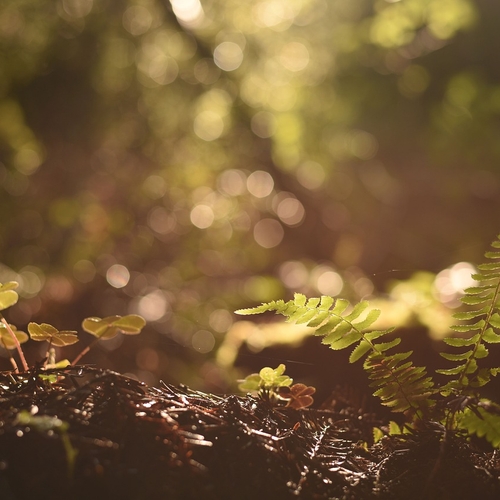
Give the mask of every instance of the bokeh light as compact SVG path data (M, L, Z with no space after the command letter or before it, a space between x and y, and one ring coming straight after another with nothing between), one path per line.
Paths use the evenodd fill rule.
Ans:
M460 303L459 298L464 295L464 290L469 287L474 286L478 283L472 278L472 274L478 272L473 265L467 262L460 262L438 273L435 279L434 284L435 291L440 301L450 307L457 307Z
M128 283L130 279L130 273L128 269L124 266L119 264L114 264L107 270L106 274L106 278L109 284L115 288L121 288L125 287Z

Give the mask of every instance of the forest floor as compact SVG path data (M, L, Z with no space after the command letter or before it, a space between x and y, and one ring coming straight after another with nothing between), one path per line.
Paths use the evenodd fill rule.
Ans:
M85 366L43 371L37 368L22 374L0 373L0 496L2 500L48 499L179 500L292 499L395 500L500 499L500 452L484 449L464 436L446 433L438 423L405 435L386 435L374 444L373 427L385 428L376 416L353 405L344 390L332 396L328 409L297 409L271 406L267 401L249 396L216 396L169 385L153 388L114 372ZM57 382L44 380L39 375L53 375Z

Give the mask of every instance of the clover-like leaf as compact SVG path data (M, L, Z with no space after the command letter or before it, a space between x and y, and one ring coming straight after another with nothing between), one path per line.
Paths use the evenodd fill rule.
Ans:
M12 281L4 284L0 284L0 310L6 309L17 303L18 299L18 294L14 291L18 286L17 282Z
M280 364L275 370L269 367L262 368L259 373L260 378L262 379L261 383L261 387L268 389L290 386L294 382L291 378L283 374L286 368L284 364Z
M287 407L295 408L296 409L305 408L311 405L314 401L312 395L316 392L315 388L311 386L307 386L301 383L297 383L289 387L279 387L279 396L283 399L288 400Z
M110 339L116 336L120 332L129 335L134 335L139 334L146 323L144 319L140 316L136 315L119 316L117 315L104 318L93 317L87 318L83 321L82 326L85 331L100 339Z
M4 323L0 323L0 345L7 349L15 349L17 346L10 333L7 329ZM27 342L29 337L26 333L22 331L18 331L14 325L9 324L10 328L14 334L20 344Z
M259 374L255 373L250 375L249 375L244 379L239 381L238 387L240 391L245 392L257 392L260 388L261 378Z
M51 325L46 323L38 324L31 321L28 325L28 331L32 340L39 341L49 341L53 346L61 347L74 344L79 340L75 331L60 331Z

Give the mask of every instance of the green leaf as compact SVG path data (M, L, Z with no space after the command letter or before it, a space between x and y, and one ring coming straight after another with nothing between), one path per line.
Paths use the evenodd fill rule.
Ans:
M391 328L387 330L376 330L365 333L364 336L367 340L372 341L387 334L392 332L395 328Z
M346 321L352 322L356 319L367 309L369 305L367 301L362 301L355 305L353 309L345 318Z
M331 349L336 350L341 350L359 341L363 337L360 333L356 331L352 331L346 334L340 338L332 342L328 340L329 336L323 339L323 343L328 344Z
M370 327L379 317L381 313L382 312L378 309L377 309L370 310L365 319L361 321L354 324L357 330L362 331L363 331Z
M454 313L452 316L456 319L462 321L470 320L475 319L481 316L483 316L488 312L489 308L490 307L485 307L478 310L473 311L461 312Z
M261 378L259 374L255 373L248 376L244 380L238 381L240 382L238 386L239 390L243 392L252 391L258 391L260 387Z
M456 375L460 374L464 371L465 367L465 365L460 365L453 368L447 369L437 369L436 372L441 374L448 375Z
M284 364L280 364L276 369L265 367L260 370L259 375L261 381L259 385L269 389L285 386L285 387L291 385L293 381L291 378L283 374L286 368Z
M477 266L479 270L484 271L495 271L500 269L500 263L495 262L493 263L485 263Z
M485 303L486 297L470 296L466 295L460 298L461 302L467 305L477 305Z
M305 306L307 299L305 295L300 293L295 293L294 296L294 303L298 306Z
M60 331L51 325L46 323L38 324L31 321L28 325L28 331L32 340L39 341L49 341L53 346L61 347L74 344L78 341L77 332L73 331Z
M466 352L457 354L447 353L439 353L442 357L448 360L455 361L464 360L469 359L472 355L472 351L468 351Z
M489 259L500 259L500 252L498 251L489 251L485 253L484 256Z
M451 346L458 347L469 346L475 344L479 341L480 337L479 333L469 338L453 337L448 337L443 339L443 341L447 344Z
M498 406L495 404L493 413L482 407L475 408L474 412L470 408L466 408L458 420L459 427L466 430L470 434L475 434L479 437L483 437L495 447L500 448L500 416ZM487 403L483 401L486 406L489 402Z
M315 317L308 322L307 326L312 327L316 327L320 325L330 316L330 312L328 311L324 311L316 310L315 313L316 313Z
M306 306L311 309L317 309L317 308L320 303L321 298L312 298L308 299Z
M362 358L365 354L371 350L371 344L365 340L362 340L359 344L352 352L349 358L349 363L353 363L357 361Z
M321 336L325 335L331 332L342 323L343 323L349 327L349 329L351 328L349 324L344 322L343 318L341 317L333 316L335 317L332 317L323 325L314 332L314 335Z
M323 338L322 343L330 345L339 340L348 333L352 331L352 327L349 323L343 322L338 323L334 330L329 333ZM357 332L353 332L359 340L362 335ZM321 328L317 331L321 330Z
M120 331L125 334L130 335L134 335L140 333L145 324L145 320L141 317L137 315L129 315L124 317L118 316L110 316L103 319L96 317L87 318L82 322L82 326L85 331L98 338L103 339L110 339L116 336Z
M14 349L17 347L11 335L3 323L0 323L0 343L4 348L9 349ZM22 331L18 331L14 325L9 324L11 329L19 343L22 344L28 341L29 337L26 333Z
M500 343L500 335L495 333L493 329L491 328L487 328L489 329L486 329L483 335L483 339L485 342L492 343Z
M489 321L489 324L495 328L496 328L500 329L500 314L496 313L495 313L490 317Z
M11 289L2 290L0 287L0 310L3 310L8 308L17 303L18 299L18 293Z
M477 295L481 294L485 292L489 292L495 286L491 285L483 285L481 286L471 287L465 288L464 292L469 295Z
M335 299L335 304L332 310L331 311L332 314L337 315L341 315L349 306L349 301L348 301L344 299Z
M451 329L458 332L467 332L475 330L479 330L483 328L485 325L485 321L486 320L482 319L477 322L473 324L465 325L453 325L452 324Z
M322 296L321 299L319 307L319 309L324 310L328 310L331 308L335 301L334 298L333 298L329 296Z
M146 322L144 318L138 315L132 315L134 314L124 316L113 322L113 325L117 327L123 333L127 335L135 335L140 333L146 324Z

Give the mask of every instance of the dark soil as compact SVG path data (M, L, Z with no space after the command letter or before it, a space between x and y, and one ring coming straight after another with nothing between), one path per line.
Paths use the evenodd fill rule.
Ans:
M373 445L372 427L381 425L375 417L352 405L341 392L333 396L329 408L295 410L291 408L273 407L266 401L251 397L217 396L166 385L160 388L153 388L110 371L84 367L41 372L58 374L59 381L52 384L41 379L39 370L21 374L0 374L0 500L69 499L155 500L160 499L256 500L297 498L361 500L368 499L500 499L500 456L495 452L478 449L463 436L448 434L437 423L405 436L386 436Z

